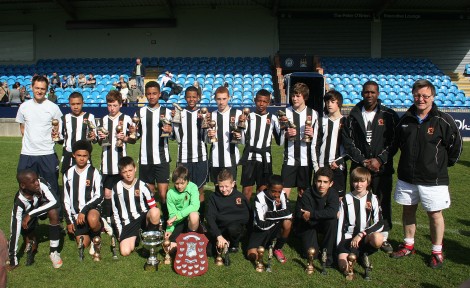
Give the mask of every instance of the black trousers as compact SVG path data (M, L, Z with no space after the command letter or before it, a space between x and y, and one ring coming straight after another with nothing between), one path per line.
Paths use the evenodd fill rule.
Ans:
M310 247L314 247L316 251L316 255L321 258L321 253L318 238L318 234L320 233L324 235L323 240L321 244L321 249L326 248L328 257L327 261L327 265L330 266L333 264L333 254L336 241L337 229L337 219L329 219L327 220L322 220L315 227L310 227L306 225L302 225L299 227L298 234L301 239L302 244L301 245L302 250L301 251L303 257L307 257L307 252Z

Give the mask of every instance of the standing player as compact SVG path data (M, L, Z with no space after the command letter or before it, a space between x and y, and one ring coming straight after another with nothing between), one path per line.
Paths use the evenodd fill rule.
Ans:
M23 235L26 245L26 250L30 251L31 258L28 259L26 265L31 265L34 261L34 256L37 252L38 242L35 235L35 230L38 225L38 217L48 216L49 220L50 258L54 268L60 268L62 265L62 260L59 252L60 230L58 212L58 203L55 197L51 192L50 186L41 178L39 178L36 172L30 169L18 171L17 178L19 185L19 191L15 194L14 204L11 216L11 231L9 245L10 271L18 266L17 252L19 235Z
M120 109L122 106L122 97L118 90L110 90L106 96L107 106L109 114L104 117L101 121L101 126L98 128L99 144L102 145L105 138L112 144L108 146L102 146L102 156L101 171L103 179L104 194L103 209L103 215L109 225L111 222L111 199L112 195L111 190L116 183L121 179L118 168L118 162L122 157L126 156L126 143L135 144L135 139L130 138L128 131L135 129L129 116L121 113ZM109 134L104 134L100 131L100 127L105 128ZM123 129L119 132L115 131L119 125ZM122 142L122 146L118 147L118 141Z
M372 193L377 195L386 225L386 231L392 228L391 215L391 202L392 176L394 172L393 163L393 157L397 151L394 141L395 128L398 122L398 116L395 111L382 105L379 99L379 87L377 83L373 81L367 81L363 86L362 94L363 98L351 111L346 120L346 124L342 132L343 136L343 144L347 154L352 159L351 170L362 166L368 169L372 176L372 179L370 184ZM388 232L384 232L384 239L382 250L387 253L393 253L393 248L388 242Z
M22 147L17 170L18 172L25 169L32 169L46 181L51 187L51 191L56 198L59 199L59 190L58 183L59 165L58 158L54 150L54 142L51 137L52 133L52 119L60 120L62 114L58 106L45 98L48 88L48 79L43 76L34 76L32 79L32 88L34 97L31 101L27 101L22 104L18 110L16 118L16 122L20 123L20 131L23 136L22 141Z
M210 169L211 180L217 185L217 176L223 168L228 169L232 174L234 179L237 179L237 166L240 159L240 155L238 145L231 142L233 138L240 139L243 144L242 133L233 133L233 125L238 125L238 122L242 113L240 110L232 109L228 104L230 98L229 91L226 87L221 86L216 89L215 94L215 100L217 104L217 109L211 113L211 119L216 122L216 126L215 130L211 129L208 130L207 135L209 139L216 137L218 141L211 144ZM244 120L243 115L241 120Z
M82 247L88 247L95 236L99 236L102 229L100 213L97 209L98 204L102 203L103 197L101 183L101 176L98 170L88 163L91 156L92 146L87 140L79 140L73 144L72 151L76 164L64 173L63 178L64 189L63 196L63 204L66 216L66 220L68 233L75 236L77 244ZM91 244L90 251L91 256L95 252Z
M154 231L158 230L160 222L160 212L148 186L136 177L136 166L134 161L130 156L125 156L119 160L118 165L120 174L123 178L113 187L112 194L112 208L115 221L119 236L120 246L120 252L122 256L128 256L134 249L141 229L143 230Z
M166 202L166 195L168 190L169 176L169 162L171 161L168 144L168 137L161 137L162 133L171 133L172 129L171 125L165 124L164 121L169 121L171 117L171 111L163 107L159 104L160 92L160 85L154 81L149 81L145 86L145 94L148 100L148 105L137 110L135 116L140 119L138 127L138 135L140 135L141 142L139 159L140 164L139 171L140 180L144 181L148 185L153 196L156 191L155 183L157 183L157 187L164 219L168 219L168 214Z
M298 194L300 198L306 188L310 187L312 172L312 166L315 161L313 157L316 157L315 150L318 127L318 113L314 110L306 106L306 102L309 97L309 89L307 85L303 83L296 83L293 88L291 95L292 106L287 108L285 111L286 116L283 116L279 121L289 121L295 125L295 128L287 128L285 133L281 133L281 145L284 145L284 160L281 173L283 181L285 194L289 197L291 188L297 186ZM307 137L311 137L311 143L303 141ZM306 125L306 121L311 121L312 125Z
M331 90L326 93L324 97L325 106L324 111L325 113L323 117L319 118L318 133L316 148L316 157L314 157L315 162L313 164L315 171L322 167L328 167L332 169L334 174L333 188L338 192L339 197L343 197L345 193L347 174L346 156L342 142L342 137L341 130L344 126L346 118L341 113L343 98L341 93L334 90Z
M453 166L459 159L462 149L462 139L454 120L449 114L440 111L434 103L434 98L436 90L433 84L426 80L417 80L412 87L414 103L401 119L397 127L396 140L401 151L398 167L398 180L396 186L395 199L397 203L403 205L403 218L404 242L397 251L392 254L392 258L400 258L414 253L414 237L416 230L416 216L417 206L420 201L429 218L430 233L432 244L432 252L429 264L431 268L440 268L443 264L444 259L442 248L445 226L442 210L450 207L448 167Z
M89 138L93 141L96 139L96 129L88 129L88 121L95 127L95 118L93 114L83 111L83 96L78 92L72 92L69 97L69 104L72 112L62 116L61 120L62 127L60 137L63 138L63 145L62 162L61 173L63 174L71 167L75 164L75 159L72 155L72 145L77 141Z
M190 85L185 92L185 98L187 102L187 107L181 111L181 123L174 123L174 134L178 144L178 156L177 161L178 165L182 165L188 169L188 176L190 181L197 185L199 192L200 207L199 209L200 219L203 220L205 211L204 187L208 174L207 151L206 145L204 141L206 130L201 128L202 120L199 113L199 109L197 109L197 104L200 100L200 96L196 87Z
M254 184L257 183L257 192L264 191L267 187L268 178L272 175L272 166L271 143L273 134L277 143L280 144L280 128L277 116L267 112L267 108L270 102L270 92L264 89L260 89L255 96L256 111L249 114L247 128L245 136L245 149L240 164L242 164L242 171L241 184L243 187L243 193L249 201L251 198Z

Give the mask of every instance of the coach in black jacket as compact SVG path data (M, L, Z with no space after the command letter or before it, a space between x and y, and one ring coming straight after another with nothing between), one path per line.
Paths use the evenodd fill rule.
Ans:
M350 171L359 166L366 167L372 173L371 189L374 194L377 195L384 219L391 230L392 225L391 220L391 198L393 166L393 157L397 151L394 140L396 123L397 125L399 118L395 111L382 105L379 99L379 87L377 83L373 81L367 81L363 86L362 95L364 99L351 110L342 133L343 137L343 144L346 151L352 161ZM388 232L383 232L384 236L384 241L383 250L388 253L392 253L392 247L387 243Z
M405 237L404 242L392 256L397 259L414 253L414 237L416 230L416 213L418 202L422 203L423 208L427 212L431 227L430 232L432 243L432 252L429 264L432 268L438 268L442 266L444 258L442 252L442 244L445 228L442 210L450 206L448 167L453 166L459 159L462 149L462 140L458 129L453 118L449 114L439 111L434 103L435 89L434 85L426 80L419 80L414 83L412 89L414 104L401 118L396 131L396 140L401 151L400 159L398 167L398 180L396 185L395 200L403 206L403 217Z

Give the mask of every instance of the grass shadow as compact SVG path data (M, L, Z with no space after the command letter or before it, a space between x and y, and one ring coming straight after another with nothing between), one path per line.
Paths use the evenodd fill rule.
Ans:
M458 165L462 165L468 167L470 167L470 161L464 160L462 160L460 159L457 164Z

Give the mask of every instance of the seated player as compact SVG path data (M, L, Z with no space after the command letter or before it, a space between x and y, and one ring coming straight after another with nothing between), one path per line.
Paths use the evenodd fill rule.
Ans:
M94 254L94 246L90 245L91 241L95 236L99 236L102 228L100 213L97 209L98 204L102 203L103 197L101 182L101 175L97 169L88 163L91 156L92 146L90 142L85 140L79 140L72 145L72 155L76 164L67 170L63 176L63 185L64 189L63 196L63 200L64 210L66 214L66 220L68 233L74 235L77 243L80 249L90 246L90 256Z
M366 168L358 167L351 171L350 177L354 190L346 194L341 201L339 215L337 241L338 263L340 270L346 274L348 270L348 264L347 257L349 253L353 253L363 258L363 262L365 262L364 257L373 253L382 245L384 239L381 232L384 227L384 223L376 195L375 195L368 190L371 180L371 174Z
M329 167L323 167L318 169L315 175L314 187L307 189L303 196L298 198L300 202L296 207L296 221L298 218L298 226L296 226L296 233L300 236L302 244L302 256L306 258L308 249L311 247L315 248L317 255L321 255L318 240L318 233L323 234L322 249L326 248L327 256L326 266L330 268L333 263L333 250L335 246L337 227L337 217L339 206L339 197L337 192L333 187L334 172Z
M219 189L209 196L207 213L206 218L208 226L208 231L210 235L210 242L213 247L211 252L215 253L215 244L219 249L223 249L227 244L230 252L234 253L238 252L239 242L245 227L250 219L250 209L249 202L243 194L234 188L235 184L232 173L228 170L224 169L219 173L218 177Z
M286 194L283 190L282 178L278 175L273 175L269 178L267 190L261 192L257 194L255 200L254 223L253 230L249 238L247 256L250 261L254 262L258 256L256 250L260 245L267 249L272 242L277 237L273 253L280 263L285 263L287 260L281 249L286 242L292 227L292 214L289 208L289 202Z
M59 247L60 231L57 200L51 192L50 186L41 178L39 178L35 171L27 169L19 171L17 175L17 180L19 184L19 190L15 196L11 219L11 232L9 244L9 256L10 262L8 270L12 270L18 266L18 262L17 253L19 236L22 235L26 244L26 251L29 251L26 266L32 265L34 261L34 256L37 252L38 244L35 234L35 230L38 225L38 218L48 217L50 224L49 228L50 248L50 258L54 268L60 268L62 265L62 260L58 251Z
M128 256L134 251L139 234L140 229L148 231L156 231L159 227L161 214L153 197L147 185L142 181L136 178L136 168L134 160L130 156L126 156L118 160L118 166L120 174L122 178L112 189L112 209L120 243L120 252L122 256Z
M169 216L165 235L165 239L169 239L171 242L170 250L176 247L176 239L181 233L198 230L200 220L198 211L200 206L198 186L188 180L188 170L183 166L178 166L174 171L172 175L172 180L174 184L174 188L169 189L167 196L167 205Z

